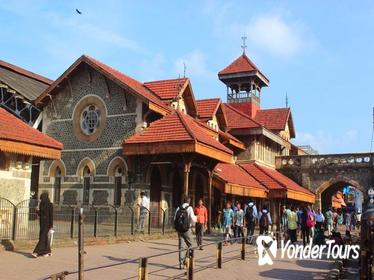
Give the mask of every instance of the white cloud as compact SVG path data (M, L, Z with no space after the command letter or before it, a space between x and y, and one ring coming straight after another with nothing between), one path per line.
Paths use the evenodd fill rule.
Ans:
M210 71L208 70L205 56L202 52L198 50L195 50L190 53L184 55L176 60L175 65L174 64L176 73L180 74L180 76L183 76L184 70L184 65L186 65L186 76L189 77L203 78L207 77L211 78L214 74Z
M166 60L164 55L160 53L156 54L151 57L144 58L140 60L139 65L139 78L143 81L149 81L161 79L165 78L165 72L164 67Z

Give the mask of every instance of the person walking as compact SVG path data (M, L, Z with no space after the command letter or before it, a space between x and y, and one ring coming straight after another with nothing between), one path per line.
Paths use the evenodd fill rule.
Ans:
M326 222L327 226L328 236L331 236L333 227L333 213L331 209L331 207L329 207L329 208L325 215L326 215Z
M40 227L39 236L39 240L32 254L33 257L43 256L47 257L51 255L51 235L53 228L53 205L50 200L47 192L43 192L40 197L40 201L39 208L37 212L39 219Z
M198 202L198 206L196 207L194 212L196 216L197 220L195 227L196 240L197 244L198 245L200 250L203 250L202 244L203 240L203 236L207 223L208 216L206 207L203 205L203 201L201 198Z
M222 225L224 232L224 237L225 243L223 244L227 245L227 242L229 242L231 238L231 229L233 225L234 213L234 212L231 208L231 203L229 202L226 203L226 208L223 209L222 214Z
M260 232L259 230L260 235L264 234L268 234L269 228L269 227L272 223L270 212L268 210L267 206L265 205L259 214L259 222Z
M316 215L313 209L313 208L308 207L307 212L308 210L308 214L307 225L309 227L310 235L313 241L314 239L315 230L316 220Z
M348 210L345 214L345 219L346 231L352 232L351 231L351 214Z
M338 214L335 208L334 207L332 211L333 213L333 231L337 231L337 224Z
M140 207L140 212L138 228L137 230L142 233L144 233L144 228L146 217L149 211L149 200L146 195L145 192L141 192L140 195L141 200L139 204L138 202L138 206Z
M186 263L188 253L188 249L192 246L192 232L191 227L196 224L197 219L194 213L192 206L190 206L190 199L188 196L184 196L182 200L182 205L177 208L174 218L174 225L178 235L179 260L180 268L181 269L186 266L187 262ZM182 250L183 246L182 245L183 241L186 245L187 249L184 256Z
M256 222L258 216L256 204L255 206L253 202L251 202L246 206L245 211L245 217L247 232L247 242L248 244L252 244L253 242L253 238Z
M244 237L243 229L244 227L244 212L242 208L241 210L241 205L238 201L236 205L237 209L235 213L234 233L235 240L236 239L240 237ZM237 239L236 241L238 241Z
M293 205L287 216L288 226L288 232L290 239L291 243L295 243L297 240L297 233L296 235L298 221L298 217L295 211L295 209Z
M357 212L356 217L356 222L357 220L356 227L357 225L357 230L360 230L361 220L361 211L360 208Z
M303 241L303 245L306 246L306 244L309 244L309 230L310 228L308 226L308 211L306 207L303 207L301 217L301 222L300 222L302 237Z
M325 221L325 218L323 214L320 209L317 210L316 219L316 228L317 230L321 230Z

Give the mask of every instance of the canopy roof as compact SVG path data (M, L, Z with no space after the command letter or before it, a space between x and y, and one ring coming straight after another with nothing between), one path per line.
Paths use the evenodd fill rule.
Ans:
M33 128L2 108L0 108L0 151L6 152L39 157L49 159L58 159L60 158L63 145L51 137Z

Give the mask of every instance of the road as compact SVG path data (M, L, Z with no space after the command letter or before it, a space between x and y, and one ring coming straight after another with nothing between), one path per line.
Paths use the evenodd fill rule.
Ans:
M273 265L258 266L257 257L252 246L247 246L246 261L240 260L240 244L235 244L223 247L223 269L217 269L215 265L216 259L216 246L207 246L203 251L195 250L195 272L194 279L287 279L324 279L333 261L321 260L300 260L276 259ZM171 252L177 250L177 241L173 239L152 240L106 245L87 246L85 258L85 279L114 279L137 279L138 257ZM51 257L32 258L29 251L7 252L0 252L0 279L13 280L42 279L51 274L67 270L73 272L77 270L77 247L54 249ZM177 253L151 258L148 261L149 279L186 279L184 271L178 269ZM77 279L77 274L73 273L65 279ZM212 236L207 242L214 241Z

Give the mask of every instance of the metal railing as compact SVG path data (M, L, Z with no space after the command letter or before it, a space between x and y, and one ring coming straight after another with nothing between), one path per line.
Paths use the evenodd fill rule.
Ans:
M89 237L103 237L135 234L139 230L140 211L139 207L122 206L118 207L111 205L83 205L85 216L84 236ZM39 219L37 213L38 205L38 201L33 199L23 201L16 205L6 199L0 197L0 239L19 240L37 240L39 235ZM54 236L55 239L77 238L78 210L78 205L54 204L53 226L55 231ZM145 212L145 233L159 233L164 234L173 228L173 222L174 209L165 209L154 207Z

